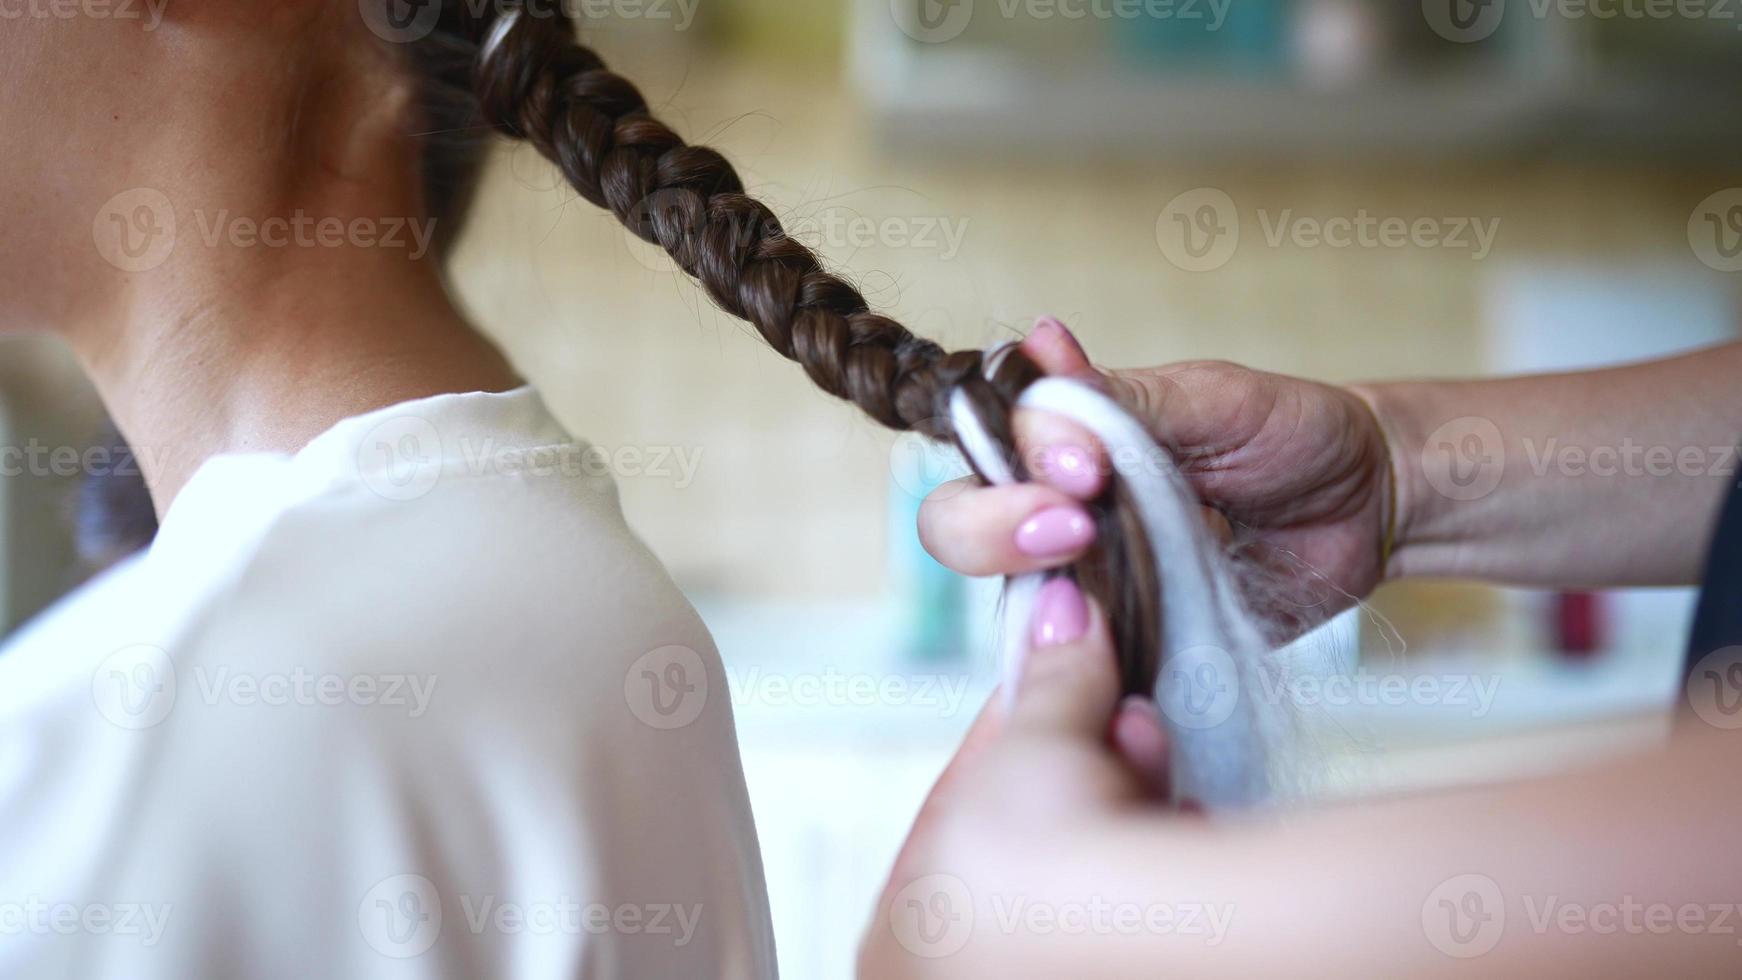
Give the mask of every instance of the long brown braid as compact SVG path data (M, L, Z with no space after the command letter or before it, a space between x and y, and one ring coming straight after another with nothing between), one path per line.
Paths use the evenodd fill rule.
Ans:
M438 20L409 48L425 84L428 142L424 180L434 213L462 211L478 163L477 124L535 146L583 198L614 213L632 233L662 248L724 310L751 323L774 350L799 364L819 387L856 405L886 427L950 439L948 398L962 389L1021 479L1028 475L1017 452L1010 418L1017 398L1042 372L1019 350L998 359L988 377L982 351L949 351L871 309L855 286L826 270L813 252L787 234L771 209L748 195L734 167L715 150L689 144L655 117L634 84L609 70L595 52L579 43L575 24L558 0L520 0L504 7L484 0L443 0ZM1113 622L1126 690L1150 693L1158 667L1159 610L1153 609L1155 571L1135 509L1119 480L1096 507L1101 544L1073 570Z

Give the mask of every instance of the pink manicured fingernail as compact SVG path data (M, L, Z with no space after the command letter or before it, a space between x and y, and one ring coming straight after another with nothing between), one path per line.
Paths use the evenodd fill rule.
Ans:
M1035 647L1047 647L1071 643L1082 637L1088 629L1089 614L1086 601L1075 583L1066 578L1055 578L1043 584L1036 599L1030 639Z
M1081 447L1070 445L1044 447L1040 458L1044 474L1054 486L1072 495L1087 498L1098 492L1100 482L1095 461L1091 453Z
M1015 538L1016 547L1026 556L1038 558L1052 558L1075 553L1093 541L1096 535L1095 524L1086 512L1076 506L1060 505L1039 511L1019 526Z

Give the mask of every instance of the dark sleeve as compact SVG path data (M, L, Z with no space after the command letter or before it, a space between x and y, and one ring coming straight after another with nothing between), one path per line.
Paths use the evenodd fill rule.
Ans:
M1710 544L1706 568L1689 642L1685 670L1692 670L1695 664L1712 651L1728 646L1742 645L1742 482L1734 487L1725 505Z

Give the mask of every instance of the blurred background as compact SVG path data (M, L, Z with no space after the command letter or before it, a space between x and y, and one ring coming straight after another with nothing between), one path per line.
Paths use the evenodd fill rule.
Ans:
M1742 84L1742 22L1724 5L1355 0L602 0L574 5L588 16L591 42L688 138L724 149L792 230L860 284L873 303L950 346L983 346L1020 335L1040 313L1060 316L1109 367L1214 357L1331 381L1567 369L1645 357L1731 338L1742 292L1742 135L1733 113ZM530 149L502 148L454 263L459 292L576 433L615 453L626 513L704 613L727 661L787 976L846 978L860 925L914 808L991 686L995 586L956 579L923 556L911 529L920 498L959 470L949 457L884 431L818 392L742 325L718 313L672 266L566 189ZM1552 769L1662 732L1692 599L1677 589L1574 596L1413 582L1384 588L1370 605L1304 642L1303 757L1293 778L1312 796L1386 792ZM78 581L66 519L76 477L0 476L0 630L15 626ZM100 411L64 352L41 341L0 344L0 445L81 445L93 438Z

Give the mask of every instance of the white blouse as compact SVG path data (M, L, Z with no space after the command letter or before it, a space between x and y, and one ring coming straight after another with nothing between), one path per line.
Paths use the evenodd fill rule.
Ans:
M201 977L773 978L776 969L767 903L723 671L705 626L623 519L606 465L559 426L530 388L503 394L441 395L346 419L294 455L223 456L206 462L175 501L153 546L47 611L0 651L0 976L165 979Z

